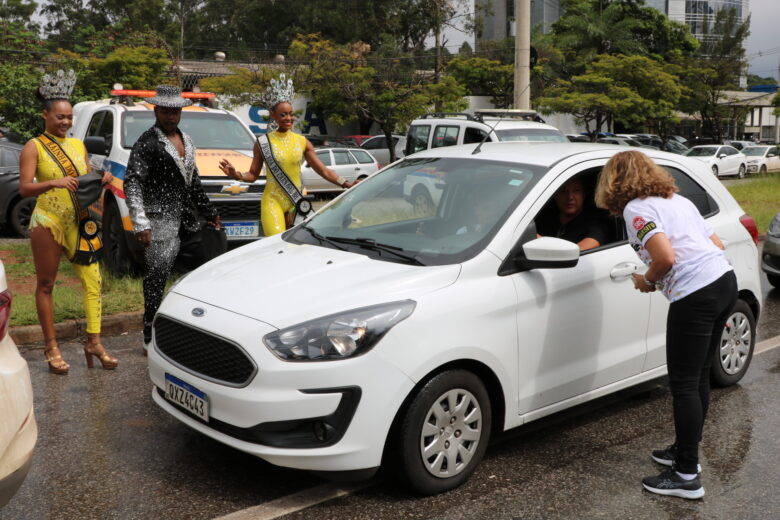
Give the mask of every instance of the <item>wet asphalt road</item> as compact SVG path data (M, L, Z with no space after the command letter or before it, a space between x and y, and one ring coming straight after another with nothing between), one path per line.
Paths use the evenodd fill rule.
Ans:
M671 439L670 395L663 378L636 391L609 397L511 432L496 440L472 478L465 486L442 496L422 498L411 495L386 475L365 490L287 515L284 519L410 518L441 519L659 518L754 519L780 518L780 442L776 433L780 428L780 348L758 355L740 386L715 391L702 449L706 497L701 503L651 495L641 490L640 477L658 472L648 455L650 449L662 447ZM219 444L191 430L163 413L152 402L139 333L105 338L105 344L122 362L115 372L86 369L79 342L65 344L64 353L72 368L68 377L48 374L39 345L21 349L31 368L40 433L31 472L19 492L0 513L1 519L204 519L217 517L322 484L323 480L307 473L279 468ZM767 301L759 325L759 341L780 334L780 291L767 288Z

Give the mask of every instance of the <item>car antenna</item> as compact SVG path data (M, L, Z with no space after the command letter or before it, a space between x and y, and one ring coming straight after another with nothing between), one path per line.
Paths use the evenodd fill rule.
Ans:
M481 151L481 147L487 139L497 125L501 120L500 116L491 128L489 133L485 135L483 139L472 152L473 156ZM520 93L522 95L530 86L530 82Z

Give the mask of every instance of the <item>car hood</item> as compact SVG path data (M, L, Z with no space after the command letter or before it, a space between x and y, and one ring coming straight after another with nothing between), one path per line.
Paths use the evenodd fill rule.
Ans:
M281 328L321 316L374 304L412 298L453 284L460 273L460 265L430 266L415 266L374 259L360 254L312 245L297 245L272 237L241 247L210 262L187 276L171 290L175 293L264 322L276 327Z

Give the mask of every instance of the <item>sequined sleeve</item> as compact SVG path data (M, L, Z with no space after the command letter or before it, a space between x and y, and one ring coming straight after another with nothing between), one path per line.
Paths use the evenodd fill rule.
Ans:
M128 163L124 185L126 200L134 230L137 233L151 228L150 222L145 212L142 188L141 184L148 176L148 165L144 148L149 144L139 139L132 149Z
M217 214L216 209L210 201L203 188L201 183L197 166L195 166L192 181L190 185L190 197L196 208L199 214L209 221L213 221Z

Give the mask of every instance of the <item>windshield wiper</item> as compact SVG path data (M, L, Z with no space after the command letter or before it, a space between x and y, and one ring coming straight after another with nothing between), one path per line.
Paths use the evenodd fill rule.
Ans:
M409 261L417 265L427 265L417 255L406 253L404 249L400 247L376 242L374 239L360 237L356 238L336 237L328 237L328 240L342 243L356 245L360 247L381 252L387 252Z
M302 224L301 228L307 230L312 237L316 239L322 244L327 244L339 250L346 251L346 249L334 240L328 237L322 235L312 228L306 224Z

